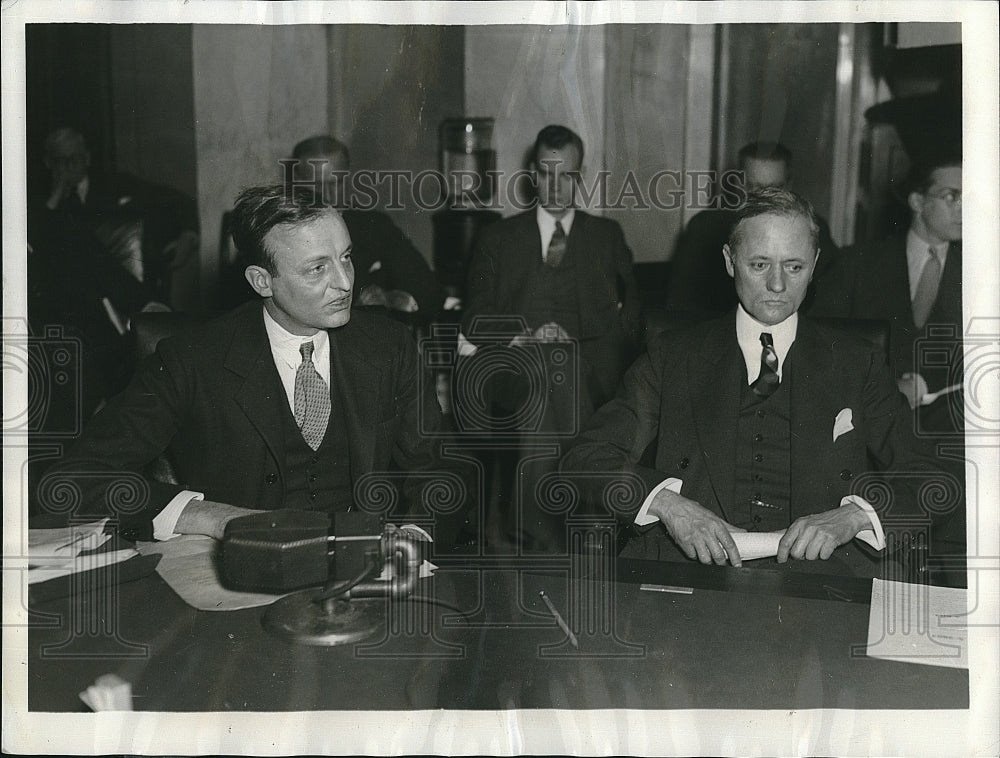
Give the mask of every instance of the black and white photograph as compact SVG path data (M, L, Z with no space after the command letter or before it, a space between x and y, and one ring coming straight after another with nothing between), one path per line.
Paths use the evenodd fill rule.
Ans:
M3 751L23 755L996 755L1000 741L1000 70L997 2L438 2L187 0L2 2L3 268Z

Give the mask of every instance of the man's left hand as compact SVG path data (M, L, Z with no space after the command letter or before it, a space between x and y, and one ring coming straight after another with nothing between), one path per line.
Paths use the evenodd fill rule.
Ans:
M797 519L785 533L779 542L777 554L777 563L784 563L790 558L804 560L828 559L837 547L847 543L863 530L872 526L869 518L860 507L853 503L821 513L814 514Z

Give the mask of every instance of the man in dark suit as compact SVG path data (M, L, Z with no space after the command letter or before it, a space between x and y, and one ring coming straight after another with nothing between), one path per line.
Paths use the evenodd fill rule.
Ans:
M392 311L411 314L420 323L429 323L441 310L444 300L444 291L423 256L384 212L351 208L347 190L351 156L344 144L327 135L320 135L305 139L295 145L292 156L294 161L293 174L296 183L311 182L323 193L323 199L339 209L352 239L355 269L354 300L356 305L385 307Z
M672 259L666 302L667 310L697 313L722 313L736 306L738 299L731 279L727 274L722 250L737 219L737 208L722 207L702 211L692 218L680 237ZM741 148L738 155L739 170L743 172L746 192L766 187L789 187L792 179L792 154L783 144L772 142L754 142ZM814 276L817 281L821 280L837 256L837 248L832 240L827 222L818 215L820 256ZM811 287L804 302L805 309L810 306L813 295Z
M890 324L890 360L898 385L914 411L913 424L931 441L951 447L949 471L964 482L964 456L960 451L964 441L962 271L962 190L961 157L953 153L917 160L908 182L907 202L912 216L907 234L857 245L843 251L833 271L818 290L814 314L885 320ZM965 507L958 507L951 519L935 527L931 549L938 554L965 555Z
M484 227L475 243L469 270L467 306L462 321L463 338L480 354L469 360L523 368L522 374L513 376L487 371L483 375L493 380L492 397L506 419L537 405L543 410L537 418L529 414L521 430L524 446L547 440L556 444L575 433L592 412L613 395L615 387L636 353L641 335L640 302L632 268L632 257L619 224L574 208L576 184L585 152L581 138L566 127L553 125L540 130L532 152L531 169L538 197L537 208ZM559 543L561 525L546 517L531 503L533 483L557 462L558 456L518 467L524 477L520 488L531 525L523 527L536 543ZM460 391L452 391L456 408L466 399Z
M882 351L859 338L811 322L797 315L813 273L818 252L818 227L809 202L786 190L769 187L749 196L723 252L741 304L732 313L684 331L668 332L656 340L629 371L615 399L600 410L563 461L564 471L628 475L642 482L643 494L625 516L644 532L625 549L630 556L739 564L746 558L776 555L777 561L831 559L821 570L874 574L879 565L849 544L857 536L879 549L885 545L883 533L900 513L919 512L916 499L903 486L916 473L935 475L935 461L914 437L904 400L897 391ZM906 477L872 478L869 459L890 472L906 472ZM877 501L884 484L893 495L876 513L866 498ZM758 550L757 541L770 542L770 550Z
M317 202L312 191L299 189L290 197L282 185L244 190L234 211L234 237L249 262L245 276L260 298L199 329L162 341L151 359L141 367L126 390L96 416L56 473L79 486L88 511L106 508L123 486L132 487L129 505L118 512L126 536L167 538L176 533L199 533L219 537L230 518L253 511L285 507L340 512L352 509L363 476L387 470L391 459L405 471L425 472L406 491L418 502L428 474L441 466L433 433L441 419L433 390L417 381L418 359L414 342L404 327L376 314L351 311L353 278L350 235L337 210ZM145 466L165 451L171 456L180 484L168 484L139 477ZM459 498L465 489L453 476L441 474Z

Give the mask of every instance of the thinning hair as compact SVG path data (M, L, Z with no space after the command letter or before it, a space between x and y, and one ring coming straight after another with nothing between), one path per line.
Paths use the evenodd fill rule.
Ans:
M819 226L815 212L810 202L803 197L787 189L778 187L764 187L749 193L746 202L736 214L736 220L729 235L728 244L732 255L742 240L744 222L757 216L768 215L803 218L808 222L811 239L811 246L814 251L818 248Z
M548 125L538 133L532 151L532 161L536 167L539 165L538 158L539 153L543 147L555 150L561 149L568 145L573 145L577 150L581 164L584 156L584 147L582 139L573 131L565 126L557 125Z
M68 154L78 149L83 151L87 150L86 140L80 132L70 127L62 127L54 130L48 134L44 142L44 154L47 159L57 157L62 154Z
M307 161L311 159L321 159L330 156L335 156L343 159L345 166L349 165L350 155L347 146L343 143L329 135L322 134L309 137L299 142L294 146L291 158L296 161L294 169L296 178L303 178L306 174Z
M273 251L267 248L264 239L273 228L284 225L297 226L307 224L336 211L323 203L314 189L305 186L287 187L282 184L246 188L238 195L231 217L233 239L237 249L244 257L248 265L260 266L273 275L277 274Z
M756 141L743 146L739 151L737 157L739 166L743 167L748 159L762 160L766 161L783 162L787 168L791 168L792 158L792 153L786 146L779 142L771 141Z

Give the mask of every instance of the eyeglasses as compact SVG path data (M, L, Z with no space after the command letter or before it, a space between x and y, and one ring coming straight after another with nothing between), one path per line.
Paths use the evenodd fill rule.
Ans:
M927 193L925 196L941 200L950 206L954 206L962 201L962 194L961 190L948 189L944 192L938 193Z

